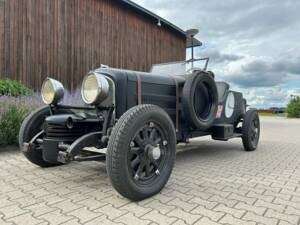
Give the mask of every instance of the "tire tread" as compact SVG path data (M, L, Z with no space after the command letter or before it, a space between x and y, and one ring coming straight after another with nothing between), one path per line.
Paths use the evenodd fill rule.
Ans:
M127 185L126 177L122 177L120 173L121 171L121 166L120 164L123 152L119 151L120 146L124 145L125 139L127 135L127 131L131 125L135 122L135 118L140 115L151 111L155 112L162 113L168 116L166 112L162 109L157 106L148 104L143 105L139 105L134 107L130 109L122 115L116 124L113 128L108 144L107 171L110 178L112 184L116 190L124 196L134 201L143 199L146 197L143 195L135 192ZM169 122L173 124L173 123L169 117ZM175 129L173 125L174 132L175 134Z
M250 122L251 122L253 117L257 115L258 117L257 110L255 109L251 109L247 111L244 117L244 121L242 127L242 140L245 151L252 151L256 150L257 146L253 146L249 138Z

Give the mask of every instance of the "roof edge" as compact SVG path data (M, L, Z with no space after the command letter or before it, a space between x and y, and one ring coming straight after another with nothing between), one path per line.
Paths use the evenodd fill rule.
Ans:
M155 19L168 26L179 33L185 36L186 38L186 47L188 48L192 47L191 45L192 42L190 37L188 37L186 31L183 30L177 26L165 19L161 17L147 9L130 0L119 0L122 2L131 7L132 7L137 10L144 13L148 16L153 17L151 18ZM197 39L194 37L193 36L194 47L201 46L202 46L202 42Z
M136 3L135 3L130 0L121 0L121 2L125 3L130 6L140 11L157 20L162 22L175 30L185 36L186 36L186 32L177 26L173 24L165 19L161 17L147 9L141 6Z

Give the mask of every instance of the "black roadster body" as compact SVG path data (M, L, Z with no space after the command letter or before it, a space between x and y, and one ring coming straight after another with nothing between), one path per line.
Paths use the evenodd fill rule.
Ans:
M22 124L19 137L20 147L25 156L33 163L42 167L61 165L73 161L106 160L107 170L112 184L119 193L132 200L140 200L157 193L164 187L171 173L175 161L176 144L180 142L189 142L190 138L209 135L214 139L224 141L237 137L242 137L245 150L249 151L257 149L259 137L259 118L255 109L246 110L247 104L241 93L230 90L228 84L224 82L216 82L213 73L204 70L194 69L189 73L178 75L154 72L148 73L102 67L91 72L85 77L82 87L82 97L86 105L82 106L67 106L59 103L63 96L63 85L49 77L44 83L42 89L42 97L47 106L40 108L28 116Z

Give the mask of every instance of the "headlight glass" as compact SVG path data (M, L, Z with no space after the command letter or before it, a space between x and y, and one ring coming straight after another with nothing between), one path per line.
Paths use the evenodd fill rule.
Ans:
M64 94L64 88L62 84L60 82L50 78L47 78L43 83L41 93L43 101L46 104L55 104L57 103L63 98Z
M86 103L90 104L94 102L96 102L95 101L97 97L98 93L101 90L98 90L98 86L97 81L95 76L88 76L83 84L83 98Z
M109 84L105 77L103 75L95 73L89 73L84 79L82 86L82 92L81 90L83 101L87 104L95 104L99 103L105 99L108 95L109 91Z

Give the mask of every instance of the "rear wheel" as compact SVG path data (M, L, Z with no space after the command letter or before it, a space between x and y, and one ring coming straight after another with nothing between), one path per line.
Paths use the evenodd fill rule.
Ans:
M118 122L113 129L108 145L107 166L107 170L112 184L117 191L123 196L135 201L149 197L159 192L164 186L168 180L174 165L176 144L176 138L175 129L172 121L166 112L157 106L151 105L141 105L132 108L122 115Z
M242 131L242 140L244 148L247 151L251 151L256 150L256 149L258 145L260 134L260 122L258 114L256 110L254 109L249 109L251 110L247 111L243 120Z

